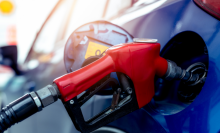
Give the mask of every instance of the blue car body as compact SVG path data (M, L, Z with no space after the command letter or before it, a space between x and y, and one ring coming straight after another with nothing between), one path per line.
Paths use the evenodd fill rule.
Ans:
M207 48L208 54L208 58L201 56L195 56L186 63L191 64L196 62L205 60L208 65L208 73L205 83L200 92L193 102L187 103L183 103L179 101L176 93L172 93L173 94L163 101L162 106L153 103L158 101L154 98L148 105L117 120L107 125L108 127L112 127L130 133L137 133L150 132L161 133L165 132L176 133L188 132L193 133L203 133L211 132L215 133L220 131L219 122L220 124L220 88L218 83L220 80L220 62L220 51L219 53L220 45L220 21L203 10L192 1L194 0L156 0L149 4L145 4L138 6L134 6L126 10L117 16L112 22L122 27L132 35L137 38L151 38L158 39L158 41L161 45L161 56L165 55L171 46L170 41L180 35L184 41L184 39L188 41L190 45L185 44L187 48L182 53L183 58L189 54L188 49L196 49L197 45L199 50L204 44ZM70 119L62 103L59 101L46 108L41 112L16 125L11 128L10 132L31 132L35 133L52 132L77 132ZM32 71L23 76L34 81L35 81L38 89L52 82L55 77L65 74L64 62L60 61L56 64L44 63L40 63L38 67ZM85 114L85 119L93 116L101 111L110 105L112 96L96 95L82 107L83 114ZM25 92L15 93L8 92L8 96L12 93L13 97L9 97L9 102L20 96ZM177 92L178 87L174 87L170 90ZM111 77L116 77L116 75L112 73ZM29 62L30 58L26 60ZM170 91L169 89L164 91Z
M117 127L127 132L164 132L177 133L181 132L200 133L205 133L209 132L213 133L220 132L220 125L219 127L220 119L220 88L219 83L220 79L219 75L220 61L220 54L219 50L220 46L220 21L203 10L191 0L172 0L164 1L160 0L152 4L142 8L146 8L146 13L142 12L145 15L140 15L138 11L143 9L138 9L124 14L120 16L112 22L121 26L136 38L153 38L158 39L158 41L161 45L161 52L163 50L169 41L179 33L188 32L193 32L197 34L202 38L206 45L208 50L208 72L205 84L199 94L191 104L179 112L171 114L162 114L158 111L156 111L147 105L143 108L136 111L124 117L109 124L111 126ZM154 7L150 12L147 11L154 4ZM127 16L131 16L128 20L126 20ZM183 56L187 55L187 52L183 55Z

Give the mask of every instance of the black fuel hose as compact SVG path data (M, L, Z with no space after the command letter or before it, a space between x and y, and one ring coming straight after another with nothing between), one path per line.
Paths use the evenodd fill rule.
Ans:
M14 101L2 109L0 113L0 132L3 132L16 123L17 123L23 120L37 112L38 112L38 108L31 96L30 94L27 94Z
M32 92L23 96L12 102L1 110L0 115L0 133L2 133L16 123L17 123L42 110L42 108L43 108L53 103L57 100L60 95L58 90L55 84L51 85L48 85L45 87L35 92Z

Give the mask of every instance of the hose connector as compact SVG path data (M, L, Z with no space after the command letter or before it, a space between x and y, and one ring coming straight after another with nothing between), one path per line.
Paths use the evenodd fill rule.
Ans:
M59 98L60 94L56 85L54 84L52 85L48 85L41 89L37 91L36 92L36 93L38 96L41 102L43 107L45 107L55 102Z

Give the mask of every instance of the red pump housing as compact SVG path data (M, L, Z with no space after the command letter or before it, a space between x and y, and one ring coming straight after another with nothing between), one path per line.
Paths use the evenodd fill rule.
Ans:
M121 72L129 76L133 82L137 100L140 108L149 103L154 95L154 79L155 75L160 77L164 76L167 70L168 66L167 61L163 58L159 56L160 50L160 43L126 43L124 44L120 44L109 48L104 56L98 60L80 69L73 72L60 77L54 80L54 82L58 87L61 94L61 99L65 102L75 97L79 94L86 90L104 77L112 72Z

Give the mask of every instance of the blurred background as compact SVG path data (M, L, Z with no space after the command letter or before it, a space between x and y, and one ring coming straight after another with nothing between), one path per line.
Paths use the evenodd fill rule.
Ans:
M118 16L132 7L137 7L144 4L148 4L157 0L76 0L0 0L0 82L0 104L1 108L12 101L28 92L37 90L52 82L56 78L66 73L63 61L63 50L66 42L71 33L78 27L86 23L97 20L105 20L110 21L115 20ZM14 126L6 132L15 133L21 132L24 133L64 133L77 132L74 127L65 109L60 101L55 104L51 105L43 111L34 115L34 116ZM87 111L92 110L89 106L85 108Z
M132 3L137 2L133 0L92 0L94 1L86 0L72 0L70 3L64 2L65 0L61 0L62 2L60 9L57 9L56 14L52 11L53 9L59 1L59 0L0 0L0 46L9 45L18 45L18 62L23 63L32 44L34 39L44 23L50 14L54 14L52 19L48 21L54 21L50 24L54 29L54 26L58 27L62 22L66 21L67 24L63 24L68 27L64 37L69 36L74 29L81 25L91 21L103 19L107 20L111 19L117 15L121 11L126 8L130 7ZM49 26L47 30L52 32ZM63 20L67 18L69 20Z
M208 62L210 63L211 77L218 77L218 66L216 62L219 58L217 42L219 26L219 21L205 12L212 8L215 14L219 4L214 5L212 0L199 0L201 4L195 3L196 0L0 0L0 108L29 92L38 90L53 82L54 79L67 73L64 64L64 47L69 37L74 30L80 26L86 23L97 20L105 20L120 26L130 33L133 37L144 38L157 38L162 48L164 47L163 57L170 59L180 65L181 67L186 68L193 63L202 62L208 66ZM116 133L135 132L161 132L166 130L172 132L196 132L219 131L219 127L216 123L217 118L213 113L217 112L219 98L218 93L212 93L218 90L218 84L217 80L209 79L205 85L199 99L195 103L191 104L194 99L203 87L204 81L193 89L185 89L186 86L179 81L171 82L164 81L158 78L155 82L158 86L155 86L156 94L149 105L107 125L103 128L92 133ZM19 123L14 125L5 132L9 133L79 133L75 128L62 102L59 100L41 111ZM91 98L81 107L84 118L87 120L111 104L112 95L104 94L95 95ZM78 64L78 60L71 58L71 62ZM204 73L206 76L206 70L203 66ZM202 2L209 6L202 6ZM210 84L214 90L210 91ZM205 43L207 42L208 50ZM80 63L79 67L83 67Z

